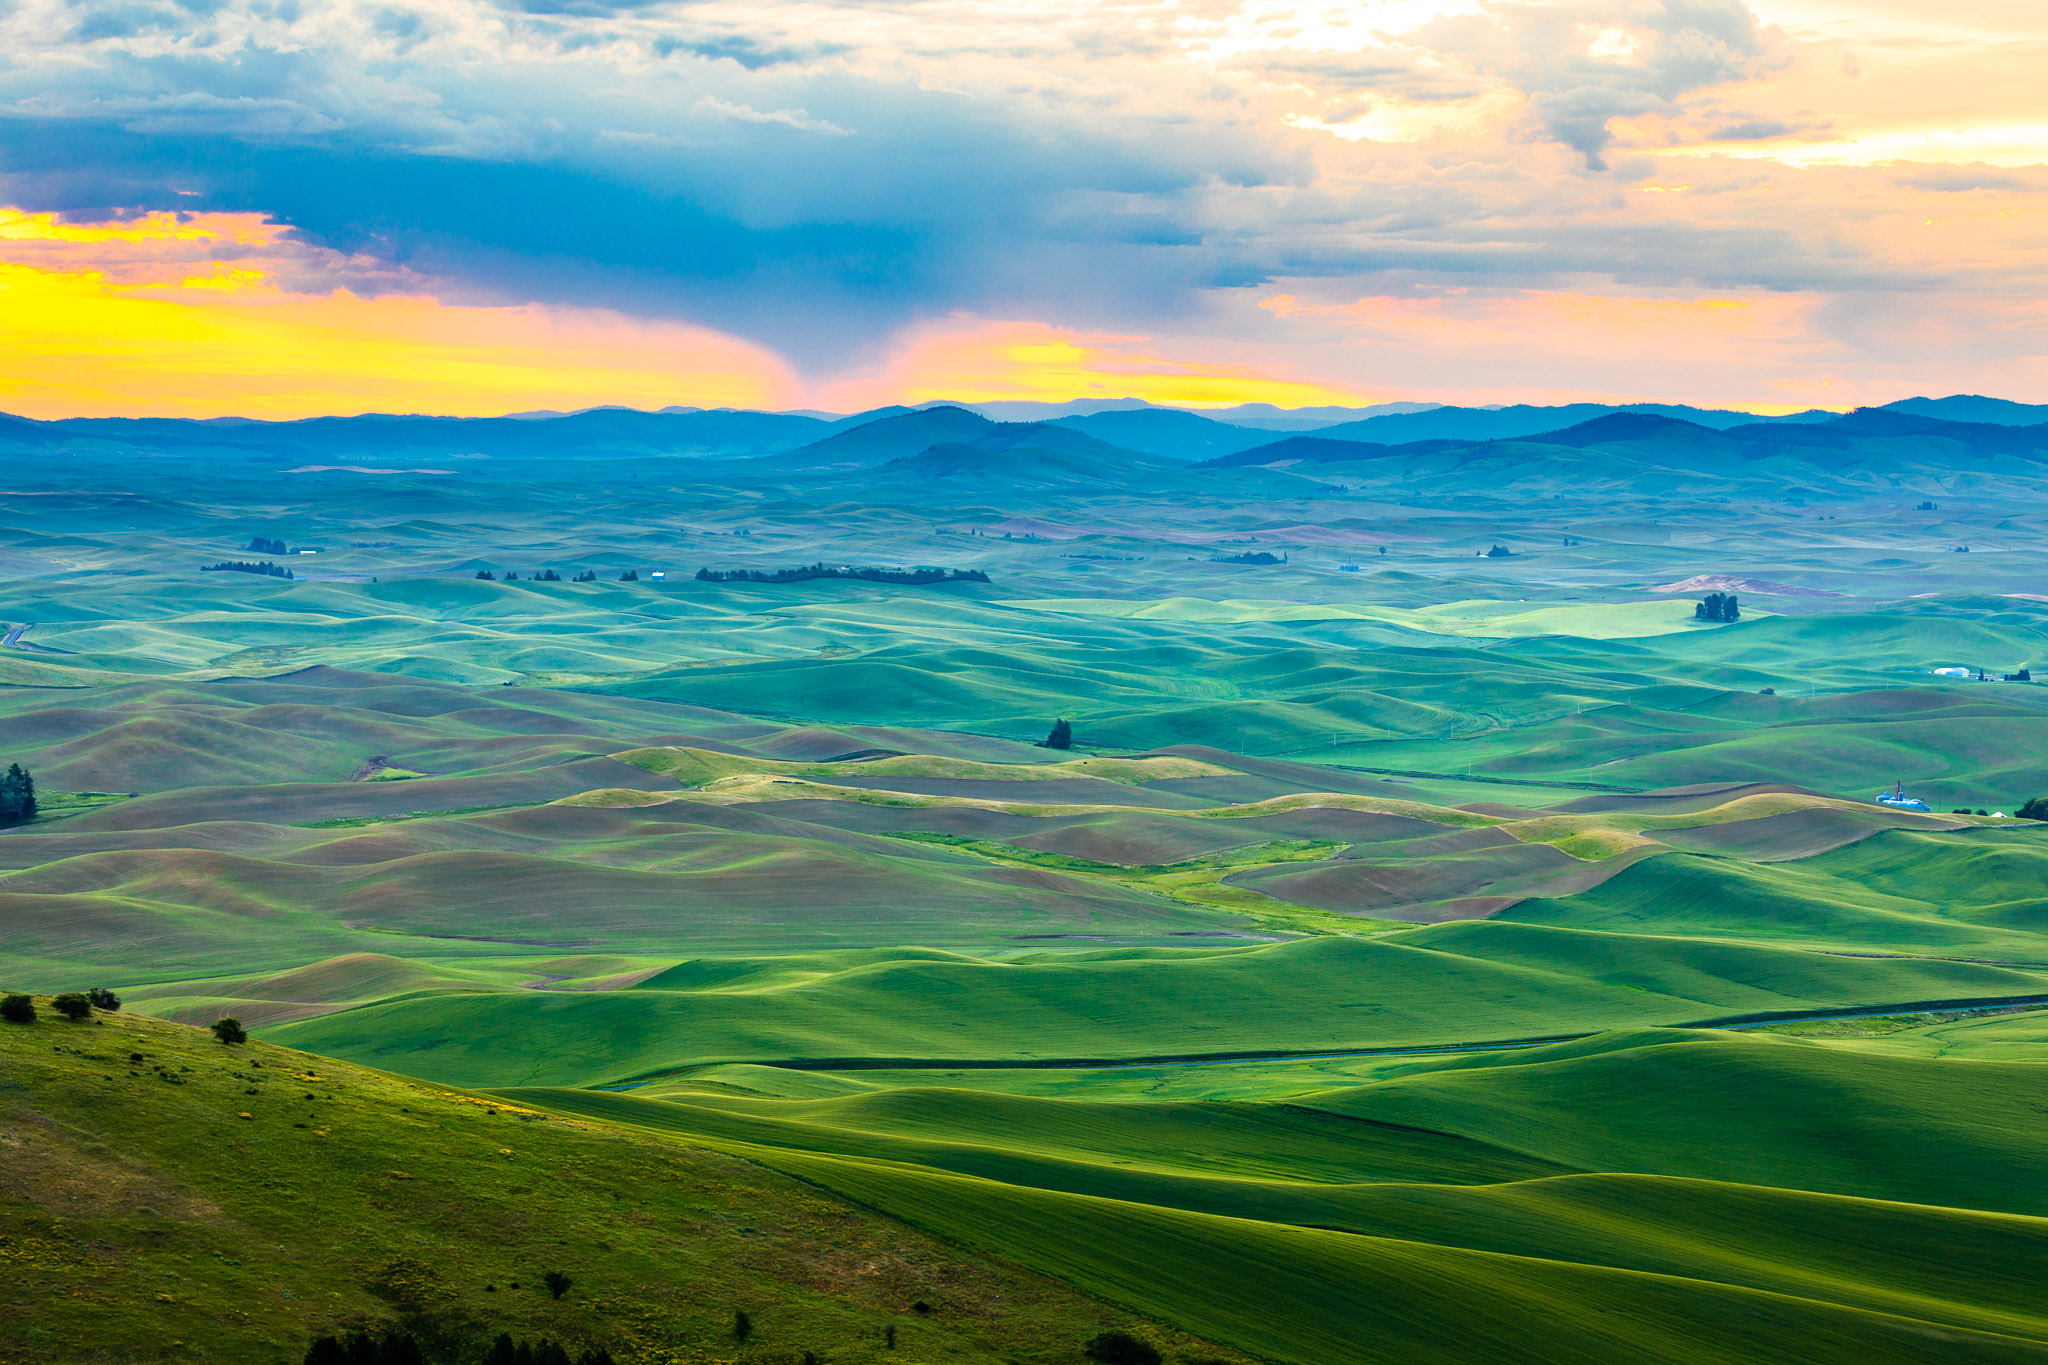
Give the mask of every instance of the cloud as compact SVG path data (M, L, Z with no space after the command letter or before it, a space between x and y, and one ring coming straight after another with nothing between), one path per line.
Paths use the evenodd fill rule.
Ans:
M801 131L820 133L832 136L853 136L853 130L843 128L827 120L815 118L802 109L762 111L743 104L733 103L707 94L692 107L692 112L699 117L723 120L733 120L761 124L777 124Z
M2045 47L2024 33L1935 34L1905 6L1864 14L1850 30L1862 63L1851 81L1836 38L1768 27L1738 0L1124 0L1051 0L1008 8L958 0L646 0L14 0L0 19L0 201L102 222L156 208L251 215L289 227L297 248L263 267L280 290L433 297L441 307L585 309L697 325L774 349L817 380L873 370L875 351L950 319L1022 319L1084 337L1192 335L1228 317L1208 359L1301 332L1244 303L1254 295L1375 297L1436 289L1830 291L1859 296L2048 290L2048 253L2026 238L2024 201L1972 219L1919 201L1955 188L2043 194L2028 167L2048 159L2048 102L2036 77ZM1954 127L1962 95L1999 113L1998 123ZM1260 373L1338 379L1275 353Z

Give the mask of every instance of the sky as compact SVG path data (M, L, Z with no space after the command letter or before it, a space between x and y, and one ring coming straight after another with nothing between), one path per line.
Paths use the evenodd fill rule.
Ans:
M484 413L621 404L858 410L894 402L1135 397L1187 406L1660 400L1778 412L1964 391L2048 403L2048 5L2026 0L1347 0L0 0L0 410L25 415L298 416L369 411Z

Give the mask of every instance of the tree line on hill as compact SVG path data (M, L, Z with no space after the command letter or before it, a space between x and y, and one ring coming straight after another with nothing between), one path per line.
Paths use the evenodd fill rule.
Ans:
M304 1365L425 1365L427 1358L416 1336L395 1328L380 1337L359 1331L343 1337L329 1335L314 1339L304 1358ZM516 1342L509 1333L501 1334L482 1359L482 1365L613 1365L614 1358L604 1347L591 1347L574 1356L561 1342L543 1338Z
M38 812L38 802L32 774L17 763L9 766L5 774L0 774L0 828L24 824L34 820Z
M717 570L702 567L695 576L699 582L748 582L778 584L821 579L844 579L921 586L947 582L990 582L984 571L919 566L907 569L891 569L871 567L833 566L816 563L811 565L775 570L735 569Z
M1289 561L1285 552L1278 556L1262 551L1249 551L1226 556L1222 555L1213 556L1211 562L1245 565L1266 566L1285 564Z
M296 577L289 569L268 561L251 562L247 561L224 561L209 565L200 565L202 572L242 572L289 579Z
M1696 605L1695 618L1704 621L1720 623L1731 623L1741 619L1737 595L1712 592Z
M290 553L284 540L280 538L267 538L259 535L253 537L249 544L244 547L244 552L281 556Z

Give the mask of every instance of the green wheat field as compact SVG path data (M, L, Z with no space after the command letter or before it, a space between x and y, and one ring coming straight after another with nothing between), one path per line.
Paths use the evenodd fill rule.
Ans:
M34 1022L0 1022L0 1365L297 1364L317 1336L404 1331L434 1363L472 1365L501 1332L648 1365L1077 1365L1121 1332L1177 1365L2048 1362L2048 824L2019 815L2047 786L2048 465L1920 433L1739 453L1720 435L1395 448L1351 463L1189 459L933 410L885 415L807 446L727 458L645 451L337 460L111 444L15 455L0 510L0 759L34 775L39 815L0 833L0 989L29 996ZM817 566L978 570L935 583L843 576L706 582L697 571ZM287 541L289 577L214 569L259 538ZM70 1021L55 997L96 986L123 1002ZM1737 592L1738 621L1701 619L1707 591Z

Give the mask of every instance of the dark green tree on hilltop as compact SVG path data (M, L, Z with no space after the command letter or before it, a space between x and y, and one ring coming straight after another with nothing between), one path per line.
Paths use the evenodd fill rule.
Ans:
M1718 623L1731 623L1740 620L1739 602L1736 595L1711 592L1696 606L1695 619Z
M1066 719L1062 718L1057 720L1045 740L1041 741L1040 747L1058 750L1070 750L1072 746L1072 732L1070 724Z
M2033 797L2022 804L2017 812L2018 818L2030 820L2048 821L2048 797Z
M20 825L34 820L39 810L33 776L17 763L9 766L5 774L0 776L0 827Z

